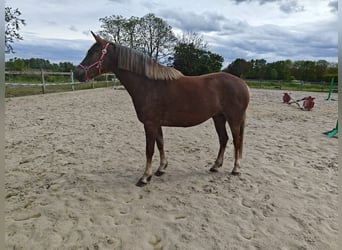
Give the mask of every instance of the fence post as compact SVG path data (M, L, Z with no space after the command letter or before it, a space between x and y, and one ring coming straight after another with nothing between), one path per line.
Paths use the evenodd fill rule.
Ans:
M71 71L71 81L72 91L76 90L75 89L74 82L74 75L72 69Z
M45 94L45 81L44 72L42 68L41 69L41 77L42 89L42 93Z

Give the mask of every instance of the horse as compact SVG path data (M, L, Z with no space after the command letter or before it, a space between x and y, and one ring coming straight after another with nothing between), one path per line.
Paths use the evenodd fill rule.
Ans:
M224 154L229 137L226 128L226 122L230 127L235 153L235 162L231 174L240 175L240 161L242 157L243 141L247 107L249 103L249 89L245 81L228 73L222 72L213 73L197 76L185 76L179 71L172 67L163 66L148 56L136 50L106 40L91 32L96 42L91 46L82 62L75 68L73 73L76 79L82 82L89 80L104 73L114 73L131 97L139 121L143 124L146 138L146 158L145 171L136 184L140 187L144 186L150 182L153 175L152 170L152 159L156 143L160 156L160 165L154 175L159 176L165 174L168 163L165 154L162 126L179 127L188 127L200 124L212 118L219 138L219 151L216 159L209 171L216 173L223 163Z

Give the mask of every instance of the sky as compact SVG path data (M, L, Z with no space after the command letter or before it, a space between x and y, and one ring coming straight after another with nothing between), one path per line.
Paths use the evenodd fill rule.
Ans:
M190 31L202 36L208 44L208 50L221 55L224 59L223 68L239 57L246 60L257 59L265 59L269 62L284 60L325 60L332 62L338 62L338 25L337 0L204 0L175 0L171 1L161 0L72 0L44 0L7 0L4 5L19 9L22 13L21 18L28 23L19 30L24 39L13 44L15 54L5 54L6 60L14 57L23 58L39 58L46 59L52 62L71 62L76 65L82 60L90 46L95 42L89 31L97 32L101 30L100 18L113 15L121 15L128 18L132 16L139 17L152 13L166 21L177 35Z

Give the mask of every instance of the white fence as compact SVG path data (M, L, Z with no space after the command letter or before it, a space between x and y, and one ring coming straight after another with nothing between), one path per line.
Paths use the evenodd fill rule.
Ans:
M40 83L5 83L5 86L12 87L41 87L42 89L42 93L45 94L46 90L47 87L52 86L67 86L69 85L74 92L75 88L75 85L79 85L84 83L82 82L75 82L74 79L73 72L51 72L40 70L42 71L5 71L5 75L9 76L12 75L39 75L40 77ZM70 82L52 83L46 83L45 76L47 76L48 75L70 76ZM109 82L115 82L116 80L115 75L113 74L104 74L105 78L105 82L107 83L107 87ZM90 84L91 82L93 89L96 82L96 81L90 81ZM110 76L111 76L111 80L108 80Z

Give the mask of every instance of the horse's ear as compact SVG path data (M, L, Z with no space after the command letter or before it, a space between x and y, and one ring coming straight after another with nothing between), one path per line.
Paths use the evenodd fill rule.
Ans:
M91 31L91 33L96 41L97 43L101 43L102 42L102 38L97 35Z

